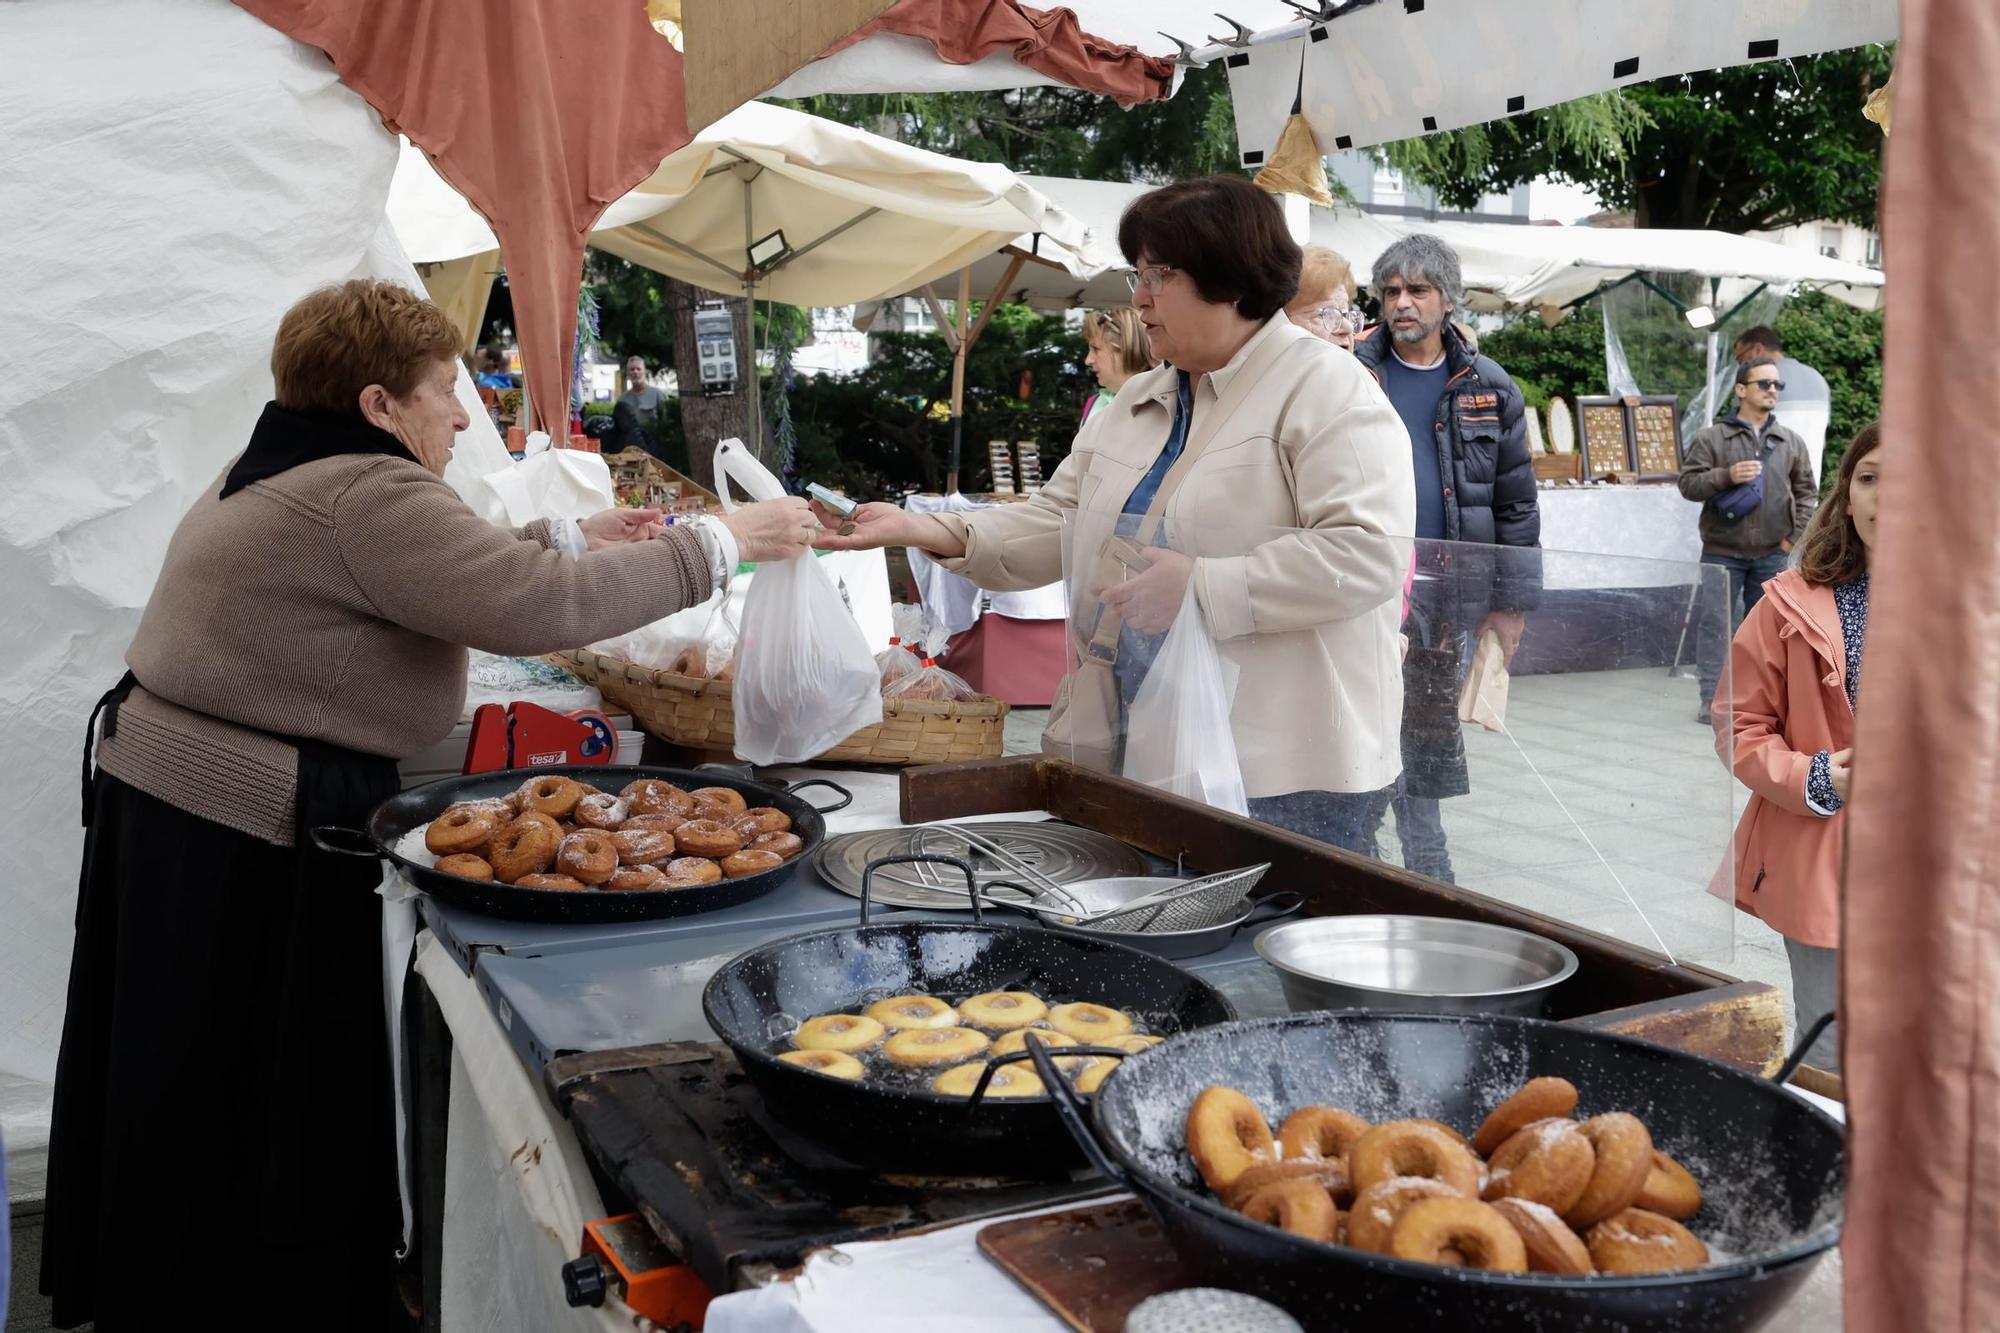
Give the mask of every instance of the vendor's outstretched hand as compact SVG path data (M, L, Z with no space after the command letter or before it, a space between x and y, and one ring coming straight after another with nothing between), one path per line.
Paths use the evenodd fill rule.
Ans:
M1133 629L1145 634L1161 634L1171 628L1181 609L1188 580L1193 572L1194 560L1178 552L1159 548L1149 548L1140 555L1147 569L1107 589L1102 596L1105 604Z
M580 520L577 525L583 533L590 551L606 546L649 540L662 530L661 511L657 509L639 509L613 508Z
M775 561L796 558L809 549L819 527L806 500L795 496L744 505L732 512L720 516L720 520L734 536L741 560L751 562Z

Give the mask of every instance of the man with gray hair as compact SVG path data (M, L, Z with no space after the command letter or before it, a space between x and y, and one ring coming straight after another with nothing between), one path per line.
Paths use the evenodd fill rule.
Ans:
M1438 802L1470 790L1456 703L1472 650L1492 631L1510 663L1540 589L1538 496L1525 430L1523 397L1502 367L1470 346L1451 320L1463 297L1460 260L1437 236L1412 233L1383 250L1374 263L1370 286L1380 305L1381 323L1354 351L1379 380L1409 431L1415 465L1417 564L1405 628L1411 645L1405 663L1404 774L1393 797L1405 867L1447 882L1454 880ZM1390 802L1383 800L1374 815L1377 828Z

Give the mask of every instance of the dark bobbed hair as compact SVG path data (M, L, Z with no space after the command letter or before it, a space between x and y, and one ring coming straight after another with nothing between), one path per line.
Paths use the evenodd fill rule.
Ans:
M1232 304L1243 317L1261 322L1282 309L1298 289L1302 255L1300 246L1291 239L1277 198L1242 177L1217 175L1170 184L1144 194L1125 211L1119 224L1118 241L1127 261L1137 267L1142 257L1187 274L1205 301Z

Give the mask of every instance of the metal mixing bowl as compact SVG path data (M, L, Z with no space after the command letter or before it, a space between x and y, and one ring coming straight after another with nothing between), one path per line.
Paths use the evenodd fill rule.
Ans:
M1254 948L1277 972L1292 1010L1373 1009L1541 1016L1550 991L1577 971L1578 959L1564 945L1524 931L1456 919L1417 916L1361 915L1317 917L1278 926L1257 936Z

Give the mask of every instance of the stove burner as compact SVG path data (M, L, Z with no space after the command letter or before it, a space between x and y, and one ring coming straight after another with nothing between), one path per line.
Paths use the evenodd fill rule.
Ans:
M1149 864L1143 854L1109 836L1057 821L976 823L968 827L1011 857L1056 883L1145 874ZM941 826L922 826L864 831L826 839L814 862L823 880L850 896L859 897L863 870L871 861L887 857L931 854L956 858L971 864L983 892L996 881L1021 881L1022 873L980 848L968 845ZM884 906L969 910L959 876L943 868L921 865L884 867L875 877L874 900ZM1026 895L999 888L991 897L1021 899Z

